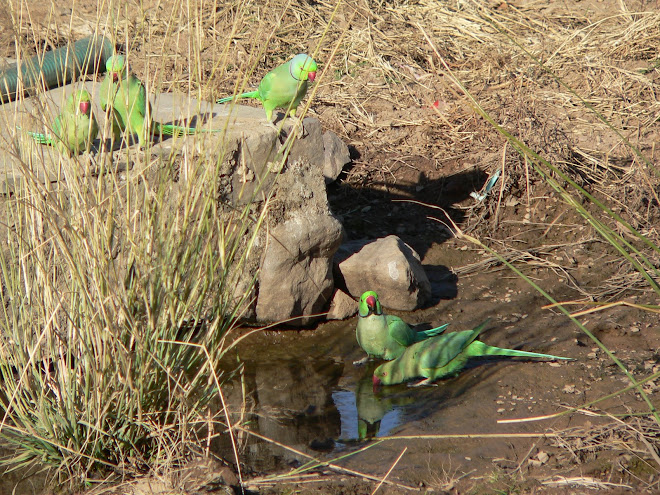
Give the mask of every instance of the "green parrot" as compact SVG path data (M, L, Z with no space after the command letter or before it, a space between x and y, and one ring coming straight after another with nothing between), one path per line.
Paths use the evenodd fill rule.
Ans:
M291 117L295 117L296 110L307 91L308 81L313 82L316 76L317 64L311 57L305 54L298 54L289 61L277 67L265 75L260 82L257 90L219 99L216 103L223 103L240 98L253 98L261 101L269 124L272 123L272 114L275 108L284 108Z
M356 362L353 364L363 364L370 357L381 358L387 360L391 360L400 356L408 346L440 334L447 328L447 324L428 330L416 332L400 318L396 316L384 314L377 295L373 290L362 293L359 304L359 317L356 330L356 335L358 343L368 356L362 360Z
M420 377L426 378L414 386L430 384L436 380L447 376L454 375L462 370L470 357L501 356L540 358L555 360L571 360L572 358L561 357L553 355L507 349L490 346L476 339L488 322L488 320L472 330L455 332L431 338L415 344L407 348L401 356L395 360L379 365L374 372L373 379L373 386L399 384Z
M101 108L108 113L111 121L113 140L118 141L122 133L126 130L132 135L137 134L140 147L146 147L147 141L152 138L154 134L170 135L190 135L202 132L221 132L221 130L211 130L191 128L173 125L162 124L152 120L151 104L148 99L144 84L135 76L127 71L125 57L120 55L115 55L106 60L106 75L100 86L100 98Z
M54 146L62 153L70 155L77 154L88 150L92 141L98 136L98 124L91 110L91 97L87 90L82 89L75 92L70 95L60 113L53 122L52 127L53 136L35 132L27 132L37 143Z

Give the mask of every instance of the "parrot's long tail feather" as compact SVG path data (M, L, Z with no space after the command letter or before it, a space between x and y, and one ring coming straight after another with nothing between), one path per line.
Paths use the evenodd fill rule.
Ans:
M166 124L158 124L158 128L163 135L173 136L188 135L194 134L196 129L179 126Z
M32 137L37 143L41 144L45 144L47 145L52 144L52 140L47 136L41 133L31 132L33 131L27 131L28 135Z
M157 123L156 131L160 131L161 134L169 136L173 136L190 135L202 133L214 133L221 132L223 129L215 129L193 128L174 125Z
M53 145L53 141L50 137L43 134L31 131L25 131L30 137L34 139L37 143L42 144L49 145ZM23 129L19 126L15 126L18 130L22 130Z
M231 101L235 99L250 98L257 98L258 100L259 95L258 91L254 91L248 92L233 96L231 96L223 98L217 100L216 103L223 103Z
M439 335L444 332L444 331L450 324L445 324L438 327L431 329L422 331L418 331L415 337L415 341L418 342L426 339L432 337Z
M480 341L473 341L467 349L469 355L473 357L488 356L498 356L521 357L540 358L556 360L572 360L572 358L563 357L547 354L538 353L509 349L499 348L494 346L490 346Z

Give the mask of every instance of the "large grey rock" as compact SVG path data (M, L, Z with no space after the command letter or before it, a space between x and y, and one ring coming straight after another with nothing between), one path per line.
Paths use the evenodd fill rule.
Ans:
M288 220L275 227L269 233L259 276L259 292L256 309L257 321L281 321L294 316L319 313L327 306L333 289L332 267L331 260L341 241L341 225L333 216L320 214L308 214L299 210ZM291 323L302 325L309 323L313 318L301 318Z
M431 295L431 286L417 253L397 236L393 235L373 241L355 241L342 247L338 257L338 270L350 295L358 299L364 291L373 290L378 293L381 303L386 307L397 310L410 311L418 308L428 301Z
M225 223L233 224L245 205L249 206L250 218L257 219L261 211L267 211L262 230L256 234L249 259L231 274L236 301L246 292L251 305L241 313L248 318L265 323L300 317L298 325L312 321L310 315L321 312L328 306L333 289L332 265L333 255L341 241L342 227L329 210L323 173L326 162L341 163L347 158L337 137L325 138L319 120L314 118L304 118L304 132L294 131L291 120L285 121L280 135L266 123L263 108L238 105L222 105L197 100L184 94L159 94L151 97L153 119L159 122L220 131L157 139L145 152L130 141L117 147L112 154L100 152L110 144L103 134L93 143L91 152L74 160L64 159L53 148L37 145L24 130L44 131L55 118L67 97L84 85L93 96L92 110L103 129L106 118L100 108L98 93L100 82L86 82L59 88L22 101L9 103L0 107L0 191L10 192L28 175L44 182L65 182L74 174L77 178L86 177L104 170L115 174L114 182L120 190L129 179L142 188L143 198L156 193L149 189L160 182L165 174L172 174L167 192L163 197L162 213L174 216L191 189L187 185L199 185L217 193L218 213ZM122 236L118 234L116 263L118 272L127 269L129 249L121 248ZM214 181L205 182L209 166L218 168ZM254 231L236 233L248 240ZM295 133L297 137L288 141L287 136ZM329 138L332 145L326 149L325 142ZM248 288L255 278L256 282L254 289ZM15 131L18 124L24 131Z

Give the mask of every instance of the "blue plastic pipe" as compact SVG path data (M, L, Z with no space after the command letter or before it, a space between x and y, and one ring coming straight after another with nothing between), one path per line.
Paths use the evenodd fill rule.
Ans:
M18 94L33 93L39 88L44 89L61 86L73 80L77 80L80 75L105 71L106 60L113 55L113 45L107 38L100 36L91 36L68 45L33 57L22 63L19 68L18 63L0 73L0 101L3 103L16 99Z

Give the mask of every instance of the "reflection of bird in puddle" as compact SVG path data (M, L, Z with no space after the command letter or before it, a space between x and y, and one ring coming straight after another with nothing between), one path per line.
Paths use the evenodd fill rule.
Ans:
M372 378L375 367L379 363L373 362L367 365L363 375L357 383L355 391L355 396L358 420L358 437L360 441L378 436L381 426L381 421L387 413L395 408L413 403L415 400L415 396L407 395L402 396L400 392L398 393L383 390L375 396L374 392ZM387 430L395 425L392 423Z

